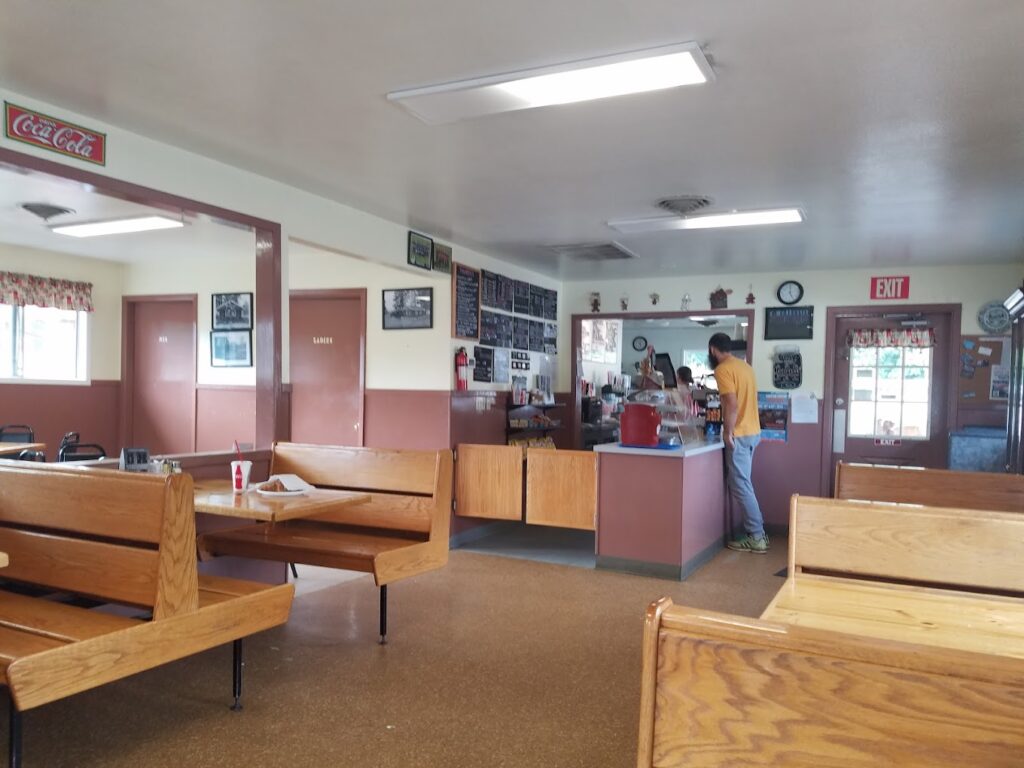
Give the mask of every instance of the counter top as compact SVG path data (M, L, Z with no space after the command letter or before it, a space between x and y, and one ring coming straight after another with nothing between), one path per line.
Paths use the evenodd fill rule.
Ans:
M637 448L623 446L618 443L607 443L594 446L594 451L600 453L609 453L625 455L646 456L661 458L683 458L722 449L725 444L720 440L707 441L701 440L685 443L678 447L671 449Z

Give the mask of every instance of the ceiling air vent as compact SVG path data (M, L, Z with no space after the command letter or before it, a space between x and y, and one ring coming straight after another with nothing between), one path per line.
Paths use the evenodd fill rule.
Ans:
M45 222L55 216L70 214L75 212L73 209L46 203L33 203L22 203L20 207L42 219Z
M560 258L582 261L598 262L635 259L636 255L617 242L607 243L575 244L550 246L549 250Z
M677 196L662 199L657 202L658 207L681 216L687 216L710 206L713 202L711 198L699 196Z

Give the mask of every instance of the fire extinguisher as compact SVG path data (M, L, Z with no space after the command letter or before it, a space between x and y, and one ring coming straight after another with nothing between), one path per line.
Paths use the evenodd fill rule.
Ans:
M455 355L456 383L456 387L457 391L464 391L468 390L468 375L469 363L468 354L465 347L460 347Z

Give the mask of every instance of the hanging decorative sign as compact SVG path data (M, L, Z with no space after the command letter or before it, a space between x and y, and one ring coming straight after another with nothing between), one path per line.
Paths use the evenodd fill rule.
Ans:
M35 146L81 160L105 166L106 134L91 130L5 101L5 136L9 139Z
M891 276L881 277L871 277L870 300L882 300L905 299L909 299L909 276Z

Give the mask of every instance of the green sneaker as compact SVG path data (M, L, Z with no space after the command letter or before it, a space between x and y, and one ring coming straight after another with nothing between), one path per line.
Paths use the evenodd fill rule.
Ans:
M744 537L731 541L727 545L729 549L736 551L749 552L759 554L764 554L768 551L770 543L767 535L760 537L756 537L749 535L744 536Z

